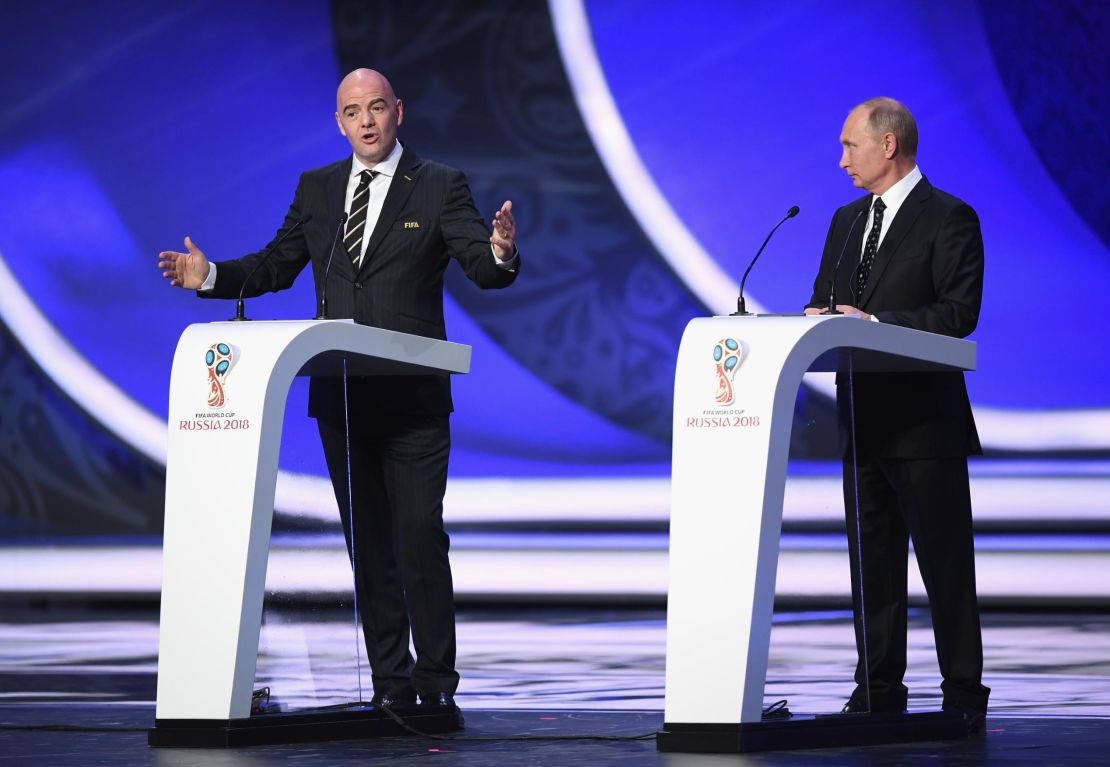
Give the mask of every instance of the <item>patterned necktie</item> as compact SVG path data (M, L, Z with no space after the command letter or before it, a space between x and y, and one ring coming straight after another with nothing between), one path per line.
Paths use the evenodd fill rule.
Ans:
M362 258L362 246L367 217L368 202L370 198L369 191L369 185L378 172L370 170L363 170L360 174L360 180L352 198L351 209L348 217L344 239L344 244L350 257L356 268L360 267Z
M877 250L882 226L883 212L886 206L881 198L877 198L874 204L874 218L873 225L868 235L862 259L860 263L857 279L857 287L856 294L857 302L862 298Z

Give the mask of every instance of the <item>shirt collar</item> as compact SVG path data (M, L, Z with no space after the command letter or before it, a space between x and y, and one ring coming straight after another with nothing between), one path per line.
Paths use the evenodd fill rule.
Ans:
M923 176L923 175L916 163L913 168L907 175L897 182L881 195L872 199L871 205L874 206L875 199L881 198L887 210L892 212L891 218Z
M387 157L372 168L370 168L363 164L357 156L353 155L352 158L351 177L358 176L363 170L372 170L379 174L387 176L391 178L395 175L400 161L403 149L399 141L396 141L393 149Z

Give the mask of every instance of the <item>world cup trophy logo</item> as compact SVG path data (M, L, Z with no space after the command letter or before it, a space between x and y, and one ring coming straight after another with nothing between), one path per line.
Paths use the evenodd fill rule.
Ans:
M226 400L224 382L235 359L235 355L231 346L222 342L217 342L208 349L205 356L205 360L208 371L209 388L208 403L209 408L219 408L223 406Z
M736 372L742 362L744 353L741 345L737 340L730 338L725 338L718 341L713 350L713 358L715 363L717 384L715 398L717 404L723 406L731 405L734 401L735 397L733 382Z

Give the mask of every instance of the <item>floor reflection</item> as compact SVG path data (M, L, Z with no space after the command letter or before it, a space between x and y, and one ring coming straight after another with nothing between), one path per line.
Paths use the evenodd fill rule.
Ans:
M506 709L660 711L663 707L665 626L662 612L613 612L583 610L465 611L459 614L459 668L463 679L457 699L465 709ZM0 624L0 702L150 702L154 699L158 631L156 615L106 618L83 616L58 619L45 615ZM1110 717L1110 615L985 615L986 684L992 687L991 714L1093 716ZM371 696L369 676L354 627L343 612L268 611L260 643L256 686L269 686L274 699L287 709L339 704ZM787 699L795 712L819 713L837 711L850 690L855 657L849 616L843 613L777 614L772 636L765 700ZM911 619L908 683L912 709L939 706L939 678L927 614L915 613ZM706 658L706 675L714 673L712 659Z

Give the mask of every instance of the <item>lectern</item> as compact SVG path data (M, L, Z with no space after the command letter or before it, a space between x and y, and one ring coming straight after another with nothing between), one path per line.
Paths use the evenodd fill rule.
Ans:
M806 371L903 371L974 370L977 352L974 342L843 316L716 317L695 319L686 327L677 358L674 404L664 728L656 738L662 751L733 752L946 738L967 735L961 718L941 712L864 718L852 715L761 721L790 435L797 390Z
M368 706L336 711L250 715L283 417L290 384L297 375L371 375L467 373L472 349L468 346L355 324L349 320L278 322L225 322L189 325L179 340L171 372L156 721L147 738L151 746L230 746L398 733L395 722ZM418 729L435 732L458 728L457 711L419 716Z

